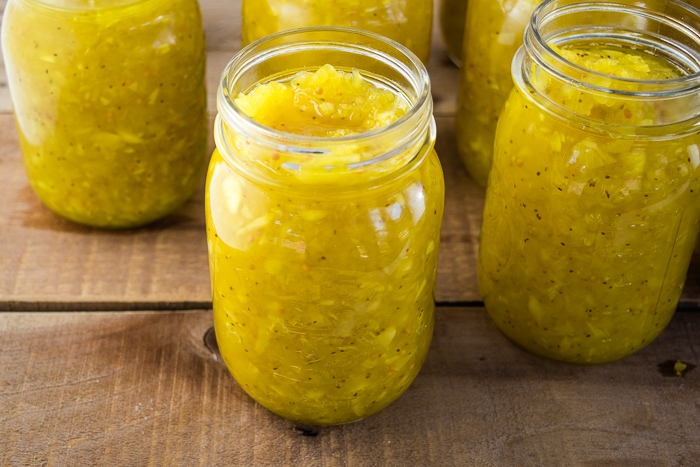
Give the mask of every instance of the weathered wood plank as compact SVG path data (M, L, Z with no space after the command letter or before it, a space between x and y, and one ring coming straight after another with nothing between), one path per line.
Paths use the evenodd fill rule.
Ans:
M700 313L679 313L655 343L623 361L601 366L570 366L535 357L511 345L495 328L482 309L439 308L435 337L427 362L415 382L396 403L373 417L350 425L320 429L317 436L303 436L294 425L262 409L242 392L202 339L211 325L210 311L115 313L0 313L0 427L0 465L95 465L108 458L112 465L326 465L538 465L693 465L700 457L700 369L689 370L684 377L663 376L657 365L679 359L696 365L700 363Z

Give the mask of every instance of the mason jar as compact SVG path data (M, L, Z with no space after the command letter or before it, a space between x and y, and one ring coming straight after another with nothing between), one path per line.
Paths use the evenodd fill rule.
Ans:
M244 48L224 69L218 92L215 131L216 148L210 163L205 192L206 218L216 338L224 362L243 390L268 410L299 423L327 425L349 422L373 414L397 399L417 376L430 346L434 319L434 292L444 194L443 174L434 147L435 133L429 77L421 61L401 45L373 33L339 28L308 28L271 35Z
M524 44L514 58L512 70L515 84L499 122L483 214L478 265L479 287L489 314L506 336L527 350L554 359L581 364L609 362L629 355L651 343L670 322L680 296L698 233L700 210L700 39L700 12L676 0L666 1L663 12L628 2L548 0L536 9L526 32Z
M307 26L336 26L358 28L378 33L397 41L408 48L427 64L430 52L433 15L433 0L336 0L330 3L324 0L242 0L242 41L244 45L276 32Z
M458 151L468 174L478 185L485 188L493 156L494 136L499 115L513 85L510 70L512 58L522 43L523 34L532 12L541 0L515 0L511 1L469 0L468 5L462 51L455 130Z
M197 0L9 0L4 11L2 37L4 59L24 164L30 184L43 203L54 212L75 222L103 228L127 228L145 224L167 215L186 202L201 183L206 167L207 123L205 81L205 42Z
M439 14L439 19L443 41L449 58L457 67L461 66L462 49L468 0L441 0Z

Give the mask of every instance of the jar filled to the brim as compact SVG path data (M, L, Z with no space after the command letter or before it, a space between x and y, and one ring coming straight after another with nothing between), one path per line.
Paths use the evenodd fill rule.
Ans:
M3 52L25 169L31 186L45 205L58 214L75 222L103 228L126 228L145 224L167 215L185 203L200 185L206 166L207 124L205 78L205 43L199 6L196 0L10 0L5 8L2 29Z
M215 125L216 148L209 167L205 193L206 216L217 345L231 374L251 397L271 411L296 422L317 425L345 423L371 415L397 399L417 376L428 351L433 330L435 278L444 195L443 175L434 147L435 131L428 73L418 58L399 44L369 32L336 28L310 28L276 34L251 44L234 57L223 73L217 99L219 113Z
M682 292L698 232L700 210L700 12L676 0L665 1L663 10L625 2L548 0L536 9L512 68L515 85L498 123L493 164L486 193L478 266L479 286L487 309L496 324L513 341L536 354L573 363L604 363L630 355L652 342L671 320Z

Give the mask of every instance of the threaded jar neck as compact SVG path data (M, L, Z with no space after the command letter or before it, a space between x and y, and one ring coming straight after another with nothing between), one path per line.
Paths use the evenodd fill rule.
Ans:
M512 71L516 86L532 95L540 107L560 116L588 120L588 124L604 123L613 126L660 128L670 125L695 125L700 116L700 11L680 1L672 0L642 2L618 0L606 1L546 0L535 9L524 35L524 43L514 58ZM567 48L578 49L607 50L642 54L664 63L676 72L673 77L661 79L642 79L589 69L564 57L559 51ZM612 108L630 103L636 105L655 107L658 118L629 123L608 121L586 114L586 107L564 102L563 96L578 97L578 103L588 98Z
M343 183L353 184L353 174L361 173L364 181L375 180L410 167L432 147L435 137L435 125L432 113L432 100L428 73L421 61L409 50L397 43L370 32L338 27L311 27L277 33L252 43L240 51L227 65L222 75L217 95L218 114L214 132L217 147L226 161L247 176L272 184L338 184L338 174L344 174ZM235 101L238 95L247 93L257 85L276 80L286 80L299 71L313 72L328 64L341 71L359 70L364 79L402 96L409 102L409 109L405 114L389 125L363 133L337 137L316 137L283 132L260 123L244 113ZM274 164L268 156L275 153ZM353 154L352 160L345 156Z

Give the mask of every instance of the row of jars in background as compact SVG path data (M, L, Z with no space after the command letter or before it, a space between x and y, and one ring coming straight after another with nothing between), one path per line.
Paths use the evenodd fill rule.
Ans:
M244 43L273 31L263 29L283 19L334 22L388 33L403 24L395 39L418 52L420 59L376 35L337 31L271 36L243 50L227 68L218 93L219 113L215 131L218 153L212 158L206 191L207 223L217 336L231 371L250 394L274 412L309 423L341 423L366 416L394 400L407 388L423 362L432 334L435 276L443 196L441 171L433 149L435 133L429 78L420 60L427 61L433 10L430 2L341 3L329 12L326 3L243 2ZM489 175L479 247L478 280L486 308L502 331L515 342L541 355L576 363L601 363L624 357L651 342L669 322L679 298L698 231L700 184L699 118L700 20L697 11L673 0L654 5L546 0L540 8L525 0L501 3L471 0L467 9L461 57L462 73L456 137L485 153L483 176ZM194 0L109 0L88 7L80 0L10 0L3 22L3 46L25 164L32 186L46 204L61 215L86 224L115 228L136 226L166 215L185 201L196 188L205 165L204 41L199 10ZM359 68L370 81L408 101L407 117L371 135L333 139L300 136L252 122L236 104L234 97L273 77L289 78L293 68L321 68L326 61L344 70ZM494 13L473 15L479 5L489 5ZM334 109L316 102L324 119ZM492 133L484 139L473 136L488 126ZM476 121L463 123L464 110ZM634 79L616 77L622 69Z

